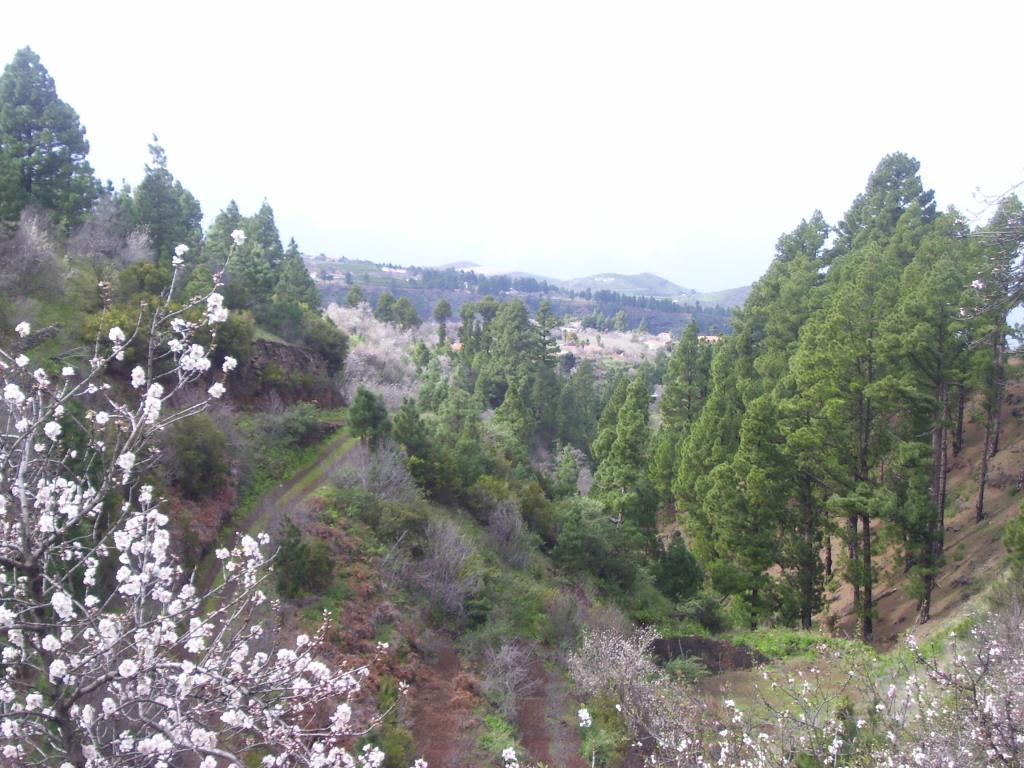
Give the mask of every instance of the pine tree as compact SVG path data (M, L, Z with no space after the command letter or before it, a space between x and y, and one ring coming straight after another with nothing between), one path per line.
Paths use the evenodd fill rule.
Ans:
M671 485L678 471L680 443L685 437L703 405L707 393L710 374L711 348L709 344L700 344L698 340L698 328L695 320L691 320L671 353L663 380L663 387L659 403L659 411L661 418L651 470L655 482L662 497L667 499L671 494Z
M903 273L898 307L891 328L890 353L902 363L904 391L912 398L905 409L928 425L931 435L931 458L929 494L932 510L927 527L924 560L921 565L922 583L920 617L923 622L929 619L932 595L944 545L944 517L951 418L951 392L954 384L964 378L969 342L959 310L967 303L968 277L964 270L963 227L955 215L946 214L935 222L912 261Z
M447 334L446 322L452 317L452 308L447 299L443 298L436 303L433 312L433 318L438 324L438 345L442 347L445 343Z
M621 521L627 519L642 530L654 531L657 493L647 473L648 447L650 440L648 421L650 396L647 378L642 370L628 386L625 399L617 414L614 439L598 467L592 493L603 501L615 517Z
M382 398L363 387L359 386L349 410L349 427L351 434L360 438L364 444L369 444L371 448L375 448L390 432L391 427L388 417L387 409Z
M1015 195L1003 200L987 226L974 233L979 257L977 274L972 282L973 303L965 312L977 316L975 333L986 341L974 356L973 371L982 393L986 417L985 441L979 469L979 488L975 506L976 521L983 520L985 512L985 494L988 478L989 460L999 449L1000 415L1006 379L1007 337L1012 332L1007 320L1008 311L1015 303L1012 297L1016 290L1016 261L1024 243L1024 227L1019 226L1024 214L1024 207ZM961 395L957 433L962 429L963 399Z
M347 307L354 308L367 301L366 295L362 288L357 284L353 284L350 288L346 295L345 302Z
M54 81L33 51L27 47L18 51L0 78L0 221L16 221L23 207L32 204L53 212L66 229L81 222L100 193L100 187L86 158L90 148L76 111L58 97Z
M381 322L388 323L396 322L395 307L396 301L390 292L385 291L379 297L373 314L375 318Z
M169 267L174 250L178 244L186 244L190 249L190 255L193 259L198 255L202 237L202 212L198 200L168 171L166 154L154 135L154 143L149 145L150 163L146 165L144 178L134 191L131 203L131 211L136 226L145 230L156 255L158 264Z
M319 311L321 307L321 299L319 291L305 263L294 239L291 239L281 261L275 295L279 295L288 300L302 304L315 311Z
M218 214L209 228L203 246L203 255L211 268L218 271L224 269L227 263L232 244L231 233L243 228L243 218L236 202L232 199L225 209ZM229 294L228 299L228 306L236 306L231 303Z

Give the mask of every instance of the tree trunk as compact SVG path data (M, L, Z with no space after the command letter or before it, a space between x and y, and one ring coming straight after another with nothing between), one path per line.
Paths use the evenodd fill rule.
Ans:
M993 456L998 452L1001 428L1001 421L1000 417L1005 388L1005 336L1000 332L996 334L993 365L993 400L990 406L990 419L993 423L993 435L989 455Z
M820 546L820 520L815 504L810 482L803 478L799 491L802 514L802 539L798 562L798 576L801 594L801 627L806 630L811 629L814 611L819 607L821 563L818 555Z
M975 517L977 523L984 519L984 499L987 481L989 460L989 452L993 437L993 425L991 417L987 420L984 447L979 472L979 489L976 504Z
M863 618L861 628L861 637L864 642L869 642L873 634L873 581L872 558L872 545L870 525L870 519L866 512L861 514L862 534L862 564L863 572L862 576L864 593Z
M964 420L966 393L966 386L961 383L958 387L958 395L957 410L956 429L953 444L953 455L957 457L962 450L964 445Z
M948 382L942 381L937 385L936 400L936 408L932 431L932 469L930 494L933 505L933 513L928 522L925 564L924 593L920 610L920 621L925 622L929 620L936 574L944 548L944 510L946 495L947 463L947 424L949 409L949 389Z
M992 371L988 383L988 395L985 440L979 473L979 489L976 505L976 522L980 522L984 517L984 500L989 468L989 459L996 454L998 447L1001 409L1005 380L1004 358L1005 340L998 329L993 332L992 355Z
M847 515L848 556L850 565L850 580L853 586L854 604L854 612L858 626L860 628L862 615L862 600L860 580L856 574L859 564L859 544L857 528L858 522L858 516L856 512Z

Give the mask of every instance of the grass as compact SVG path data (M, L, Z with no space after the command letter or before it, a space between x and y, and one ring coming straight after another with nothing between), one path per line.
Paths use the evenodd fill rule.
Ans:
M344 568L339 570L331 584L323 594L318 595L318 599L303 609L303 619L313 627L317 627L322 621L325 610L337 618L341 613L341 609L355 593L351 585L349 575Z
M788 659L813 659L817 657L819 648L823 646L831 650L850 650L864 648L862 644L856 641L839 638L826 637L817 633L785 628L761 628L747 632L734 634L729 639L735 644L744 646L760 653L766 657L773 660Z
M291 344L279 336L268 330L260 326L256 326L254 333L254 339L259 340L268 341L284 345L291 346Z
M500 759L504 750L510 747L515 748L517 755L522 756L522 748L518 741L515 727L497 712L489 712L482 715L482 723L477 740L480 748L488 754L496 758Z
M274 510L270 505L256 519L248 520L249 516L267 496L273 492L274 487L304 471L312 470L278 499L278 504L295 504L310 494L319 484L330 467L348 451L355 442L356 438L343 439L326 457L322 455L324 447L338 438L343 428L326 435L321 441L303 447L289 447L279 443L262 447L254 463L254 469L237 506L217 537L216 546L226 546L240 534L265 529ZM203 582L217 562L211 552L197 570L197 581ZM252 420L244 419L239 424L244 428L252 428ZM223 574L217 573L213 586L220 585Z

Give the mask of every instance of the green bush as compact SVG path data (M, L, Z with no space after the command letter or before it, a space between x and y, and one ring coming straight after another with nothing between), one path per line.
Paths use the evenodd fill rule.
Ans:
M715 633L723 631L729 626L728 619L723 608L721 596L709 590L702 590L698 594L678 605L676 611L680 620L694 622L710 632Z
M169 481L180 488L185 496L192 499L207 497L217 492L223 487L228 475L228 463L226 457L226 439L224 434L209 414L199 413L187 420L175 422L165 434L162 457L165 474Z
M335 565L327 544L322 540L303 535L290 519L286 518L284 522L284 535L275 563L278 590L282 597L297 598L309 593L321 593L329 587L333 580Z
M323 434L322 416L316 406L306 402L300 402L277 414L267 414L260 417L257 425L265 441L285 447L305 447L317 441Z
M615 707L616 702L609 696L604 695L587 702L586 707L591 716L592 722L590 727L580 729L582 741L581 751L587 763L604 767L620 765L625 750L630 741L629 734L621 714ZM573 717L574 725L578 722Z
M666 671L671 675L678 680L682 680L693 684L709 674L708 668L699 658L687 656L680 656L668 662L665 666Z
M677 601L689 599L697 593L703 583L704 575L696 559L688 549L680 533L676 532L667 548L658 560L654 569L655 583L662 592Z
M521 751L516 738L516 728L498 713L490 713L483 716L483 726L479 738L479 744L481 748L494 758L500 759L503 751L509 747L516 749L517 753Z

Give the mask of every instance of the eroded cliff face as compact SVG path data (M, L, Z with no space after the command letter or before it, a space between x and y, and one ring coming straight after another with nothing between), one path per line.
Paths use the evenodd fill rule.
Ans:
M267 340L255 340L252 346L252 353L247 363L239 369L237 394L249 405L258 407L273 404L289 405L301 401L310 402L324 409L337 407L343 404L338 384L328 372L326 363L321 357L298 346Z

